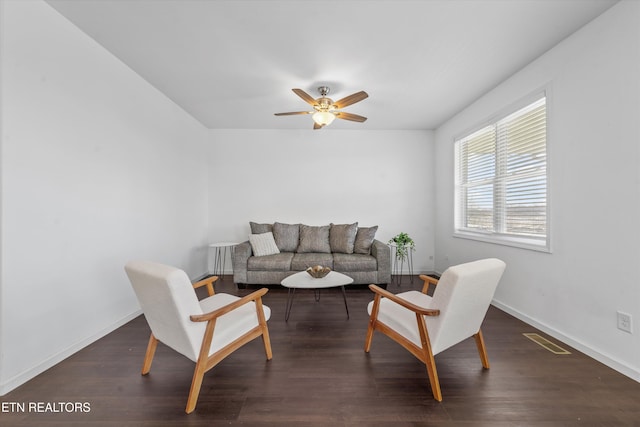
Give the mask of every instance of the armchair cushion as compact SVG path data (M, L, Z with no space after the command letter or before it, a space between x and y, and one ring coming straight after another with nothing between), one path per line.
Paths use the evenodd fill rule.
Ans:
M421 342L418 329L416 325L416 318L415 313L384 297L380 302L380 309L378 315L378 320L411 341L417 346L421 346ZM433 298L418 291L413 290L397 294L398 297L423 308L431 308ZM373 304L372 300L367 307L369 315L371 315ZM428 317L427 321L432 320Z
M257 326L259 321L256 312L255 302L250 302L235 309L217 318L215 331L210 349L210 354L213 354L232 342L240 336L246 333ZM199 301L204 313L210 312L223 307L240 299L239 297L229 294L219 293ZM269 320L271 311L268 306L263 305L263 309L265 320Z
M127 263L126 271L146 319L156 338L183 355L194 361L197 359L198 354L205 328L204 324L191 322L189 316L203 313L196 294L191 285L191 281L184 271L173 267L155 263L140 261Z

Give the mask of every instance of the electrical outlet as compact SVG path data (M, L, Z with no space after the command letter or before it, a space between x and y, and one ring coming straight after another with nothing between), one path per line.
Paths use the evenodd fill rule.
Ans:
M630 314L625 313L618 311L617 314L617 327L621 330L630 333L632 333L632 325L631 320L632 318Z

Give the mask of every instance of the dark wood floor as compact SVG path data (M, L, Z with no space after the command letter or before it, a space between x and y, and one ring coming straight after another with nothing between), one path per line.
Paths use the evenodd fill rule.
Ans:
M187 359L160 345L150 374L142 378L140 370L149 333L144 317L138 318L1 398L0 426L211 426L234 425L261 426L422 426L640 426L640 384L557 341L553 341L570 351L571 355L555 355L524 337L523 332L540 332L492 306L483 327L491 364L491 370L483 370L473 340L466 341L436 356L444 401L433 400L424 366L398 345L382 335L375 335L370 355L364 353L363 346L367 325L366 305L373 297L366 287L346 290L351 317L347 320L340 290L324 290L320 302L315 302L312 291L299 291L288 323L284 321L286 290L273 287L263 301L273 309L269 324L274 359L266 362L261 341L255 341L236 352L206 375L196 410L188 416L184 411L194 365ZM55 405L59 402L87 402L89 411L68 413L59 405L48 408L64 412L29 412L29 404ZM237 289L228 278L217 289L243 295L253 289ZM400 288L390 285L392 291L420 288L418 279L411 285L406 277ZM25 405L24 413L15 407L20 402Z

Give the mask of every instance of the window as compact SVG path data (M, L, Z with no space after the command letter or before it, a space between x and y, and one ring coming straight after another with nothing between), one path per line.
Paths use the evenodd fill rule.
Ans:
M455 141L455 236L547 251L549 250L549 233L547 184L546 95L539 95L533 102L494 121L488 125Z

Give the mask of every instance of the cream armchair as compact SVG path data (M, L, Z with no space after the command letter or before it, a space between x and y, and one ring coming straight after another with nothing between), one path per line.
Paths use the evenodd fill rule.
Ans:
M262 296L268 291L265 287L242 298L227 294L214 292L213 284L219 277L213 276L192 285L185 272L176 268L148 261L133 261L126 264L125 269L151 330L151 333L142 369L142 376L149 373L158 342L163 343L196 363L185 412L190 413L195 409L204 374L237 349L257 337L262 337L267 360L273 358L267 325L271 310L262 304ZM206 286L209 296L198 302L194 288Z
M370 352L374 331L379 331L396 341L426 365L427 370L434 398L441 402L442 396L434 356L460 342L473 336L475 340L483 367L489 369L489 362L482 334L480 328L493 297L496 288L505 268L505 263L497 259L485 259L448 268L438 280L421 274L420 278L425 281L422 292L414 291L403 292L395 295L375 285L368 286L375 294L375 299L367 306L370 317L368 330L365 343L365 352ZM426 295L430 283L437 284L433 297Z

